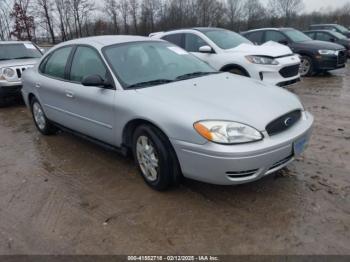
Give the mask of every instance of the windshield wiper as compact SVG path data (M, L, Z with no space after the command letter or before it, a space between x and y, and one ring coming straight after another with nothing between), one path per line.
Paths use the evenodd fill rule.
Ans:
M142 82L134 84L127 86L128 89L133 88L138 88L150 86L159 85L174 82L174 80L166 79L156 79L158 80L154 80Z
M29 59L34 58L36 57L25 56L21 57L12 58L16 60L21 59Z
M213 74L217 74L221 72L195 72L193 73L192 73L181 75L176 78L178 80L184 80L197 77Z

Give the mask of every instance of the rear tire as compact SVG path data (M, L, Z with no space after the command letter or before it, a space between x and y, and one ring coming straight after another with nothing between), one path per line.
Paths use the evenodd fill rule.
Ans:
M31 101L31 109L34 122L36 126L40 133L44 135L51 135L56 134L58 130L47 118L39 101L35 98L34 97Z
M179 184L182 177L177 158L173 149L167 137L155 127L148 125L142 125L137 127L133 136L133 154L137 165L142 175L145 182L153 189L159 191L164 191L168 189L172 186L175 186Z

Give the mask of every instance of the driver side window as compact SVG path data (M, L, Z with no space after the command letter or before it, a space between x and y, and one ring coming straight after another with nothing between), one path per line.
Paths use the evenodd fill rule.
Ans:
M194 34L185 34L185 50L189 52L199 52L200 47L208 45L203 39L198 36Z
M332 36L326 33L318 32L317 35L317 40L326 41L330 41L332 40Z
M93 48L83 46L79 46L76 50L72 63L70 75L70 80L76 82L81 82L84 77L91 75L98 75L105 79L107 72L106 68L103 62L97 52Z

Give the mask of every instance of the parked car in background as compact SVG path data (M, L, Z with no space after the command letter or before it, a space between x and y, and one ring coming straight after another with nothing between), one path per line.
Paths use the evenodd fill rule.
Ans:
M309 27L310 30L330 30L342 34L348 38L350 38L350 30L345 27L341 25L335 24L314 24Z
M21 79L23 71L29 68L34 66L38 61L42 55L42 54L39 48L30 42L6 41L0 41L0 105L4 105L7 99L16 96L20 95L20 92L22 85Z
M334 31L326 30L311 30L313 31L309 31L303 32L311 38L315 40L325 41L330 42L336 43L340 45L344 46L347 51L348 58L350 55L350 39L345 36L344 35Z
M317 41L312 39L303 33L292 28L262 28L264 29L251 30L242 34L256 44L262 44L269 41L274 41L288 46L292 49L294 53L299 54L301 58L300 74L303 76L311 76L317 73L321 73L345 67L347 60L347 52L344 47L338 44L321 41Z
M216 69L222 71L240 75L263 81L278 86L287 86L300 81L299 69L300 63L299 57L292 52L288 47L275 43L270 43L260 46L255 46L252 42L238 34L228 30L217 28L193 28L188 29L157 33L151 34L151 37L168 41L179 46L207 63Z
M118 150L123 153L132 152L142 175L147 184L156 190L163 190L178 182L182 175L197 180L220 185L229 185L245 183L257 180L286 166L305 150L310 137L313 120L312 115L305 111L297 96L283 89L244 77L218 71L199 59L180 48L166 41L134 36L101 36L70 41L60 44L49 51L38 65L24 73L22 94L26 104L32 111L34 123L40 132L45 135L54 134L57 126Z

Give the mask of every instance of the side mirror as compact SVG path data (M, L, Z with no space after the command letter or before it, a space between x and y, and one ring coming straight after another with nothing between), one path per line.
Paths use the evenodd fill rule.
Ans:
M213 53L213 50L210 46L206 45L207 46L203 46L199 48L199 52L202 53Z
M83 84L81 85L88 86L103 87L107 89L112 89L112 85L108 80L104 80L101 76L96 74L97 75L89 75L83 78L81 83Z
M287 40L281 40L277 42L281 44L284 45L288 45L289 44Z

